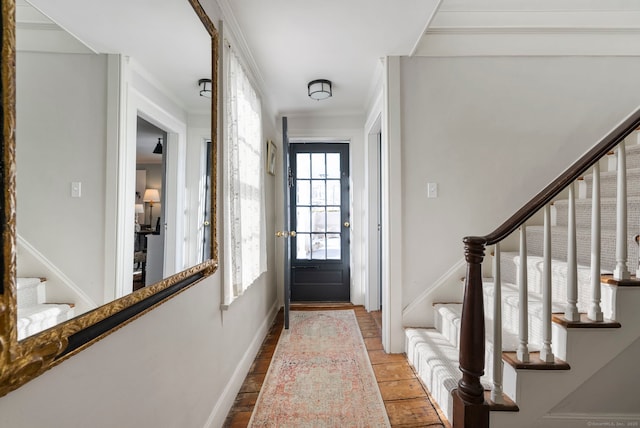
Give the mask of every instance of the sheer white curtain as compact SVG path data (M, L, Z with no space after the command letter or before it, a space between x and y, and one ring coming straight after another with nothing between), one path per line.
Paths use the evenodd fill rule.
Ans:
M260 100L234 52L227 46L225 66L225 133L223 154L224 216L224 304L228 305L245 291L266 269L266 231L264 185L264 178L261 109Z

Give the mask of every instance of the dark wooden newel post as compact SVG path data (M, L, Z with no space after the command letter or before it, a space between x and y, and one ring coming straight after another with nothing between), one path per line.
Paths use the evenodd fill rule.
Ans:
M462 377L458 384L458 388L453 391L453 428L484 428L489 426L489 410L484 401L484 389L480 382L480 378L484 372L485 337L481 262L482 264L486 240L478 237L466 237L464 239L467 268L461 324L459 361Z

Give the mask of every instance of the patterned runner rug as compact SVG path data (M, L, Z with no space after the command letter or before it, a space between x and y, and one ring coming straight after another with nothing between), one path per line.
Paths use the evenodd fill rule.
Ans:
M250 421L249 427L296 427L390 427L385 409L357 322L354 311L350 310L330 311L292 311L290 315L290 329L282 332Z

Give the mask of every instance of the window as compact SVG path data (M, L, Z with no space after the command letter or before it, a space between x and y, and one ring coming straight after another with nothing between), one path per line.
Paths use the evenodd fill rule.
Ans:
M237 57L230 47L225 50L225 96L223 164L224 212L224 305L228 305L245 291L266 269L266 240L263 155L261 109L260 100Z

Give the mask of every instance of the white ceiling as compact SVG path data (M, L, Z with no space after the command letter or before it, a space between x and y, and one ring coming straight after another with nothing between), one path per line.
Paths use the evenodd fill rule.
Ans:
M265 95L273 102L274 114L350 113L363 114L375 81L380 58L389 55L407 55L411 53L438 1L434 0L328 0L321 1L301 0L219 0L224 13L230 15L229 24L234 25L234 17L242 31L242 36L249 47L259 80L264 81ZM307 83L315 79L330 79L333 83L333 97L322 101L314 101L307 96Z

